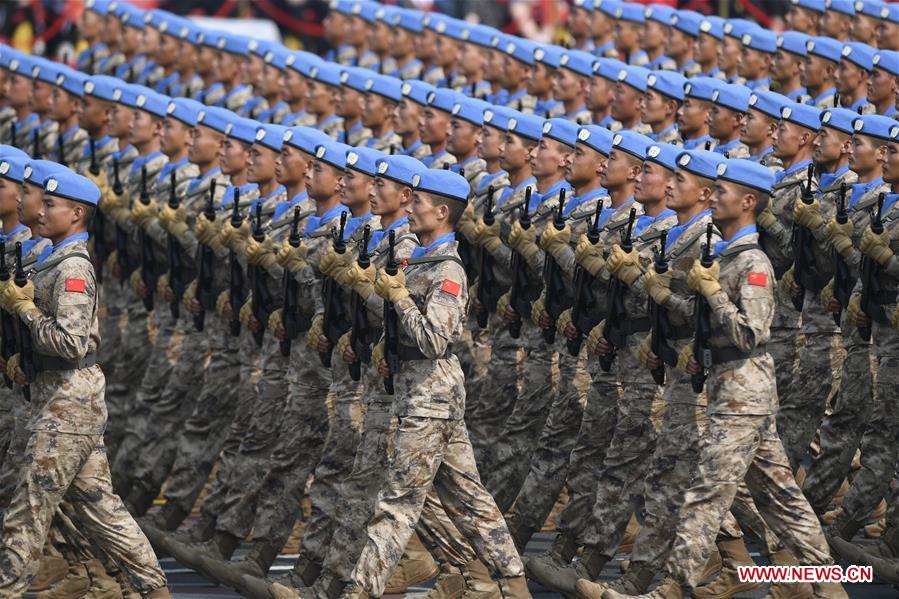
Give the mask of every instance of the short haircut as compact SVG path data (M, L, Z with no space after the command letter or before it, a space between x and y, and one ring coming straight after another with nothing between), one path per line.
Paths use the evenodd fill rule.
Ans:
M428 197L431 199L433 206L446 206L448 209L448 221L454 230L455 229L459 219L467 207L467 203L440 195L432 193L428 193Z

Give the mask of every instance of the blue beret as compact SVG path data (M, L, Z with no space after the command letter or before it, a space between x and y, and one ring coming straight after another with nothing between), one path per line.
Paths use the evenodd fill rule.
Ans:
M807 42L812 38L804 33L794 31L785 31L777 37L777 48L803 57L807 55Z
M854 7L855 12L876 18L881 18L881 11L886 5L886 3L879 0L856 0Z
M420 174L428 170L426 166L418 160L410 156L402 155L392 155L382 156L376 159L376 166L377 176L389 179L407 187L412 187L413 183L413 179L416 174Z
M261 58L264 58L265 52L275 45L275 43L267 40L260 40L253 38L247 39L248 52Z
M750 160L742 159L725 159L717 168L717 179L732 182L764 192L769 194L775 181L774 172L761 164Z
M534 115L524 114L519 114L509 119L508 126L508 131L522 137L535 141L539 141L543 134L543 127L544 119Z
M626 68L626 64L618 60L610 58L601 57L596 59L594 66L594 74L599 76L609 81L617 82L619 74L622 70Z
M162 22L166 20L166 15L170 13L159 9L145 10L143 22L145 26L149 26L158 30Z
M781 118L786 121L802 126L811 130L816 131L820 128L821 118L821 111L813 106L797 103L792 103L783 107L781 111Z
M229 137L238 140L247 144L251 144L255 142L256 131L259 125L258 121L233 115L230 120L225 129L225 134Z
M308 78L312 77L311 72L312 68L321 64L324 61L319 57L311 53L303 51L293 51L288 53L285 57L285 65L290 68Z
M684 87L688 80L682 75L674 71L667 71L661 70L653 72L648 76L647 81L648 88L682 102L684 98Z
M596 7L594 5L593 0L574 0L572 4L576 8L581 8L590 12L594 11Z
M745 113L748 109L749 104L750 90L744 86L735 84L730 84L725 83L712 93L712 101L716 104L733 110L739 112Z
M742 44L754 50L770 54L776 53L777 49L777 35L767 30L760 28L744 33L741 39Z
M255 143L260 144L277 153L281 152L284 134L288 130L287 127L275 124L262 124L257 127L255 138Z
M671 24L671 18L675 11L673 8L665 5L657 4L650 4L644 8L644 18L647 20L652 20L669 27Z
M210 30L202 29L197 34L197 43L203 46L211 48L218 49L218 40L222 32L218 30Z
M873 58L877 50L869 45L859 42L848 42L843 45L841 56L845 59L850 61L861 68L870 71L873 67Z
M0 54L0 65L3 69L10 70L10 62L14 59L21 61L24 54L10 47L3 45Z
M715 152L704 150L693 150L689 151L683 151L676 157L677 167L698 176L710 179L716 179L718 166L727 160L720 154Z
M446 88L437 88L427 93L427 106L439 109L448 113L452 112L453 107L457 101L462 95L452 89Z
M139 94L149 88L133 84L129 84L117 79L115 88L113 90L112 97L113 101L125 106L132 108L136 108L136 99Z
M423 30L422 18L422 14L419 10L395 7L393 13L391 20L392 24L413 32L418 33Z
M0 158L13 157L21 157L30 159L27 153L16 147L9 145L4 144L0 144Z
M353 2L350 11L352 15L358 16L367 22L372 24L376 19L376 14L379 7L379 3L362 0L361 1Z
M413 175L413 189L431 194L439 195L449 199L467 203L469 194L471 190L469 183L463 176L449 170L439 169L429 169Z
M405 80L401 86L402 97L410 99L420 105L424 106L428 106L428 97L430 93L436 91L437 88L427 83L417 80Z
M575 50L568 50L561 56L560 61L561 66L568 69L581 76L588 77L592 77L593 64L596 59L594 55L585 51Z
M642 67L628 65L618 73L618 81L626 84L636 89L641 92L645 92L647 87L648 78L651 72L650 70Z
M100 14L105 14L109 11L110 7L110 0L85 0L84 5L85 9Z
M825 8L850 16L855 16L855 10L853 0L825 0Z
M199 43L200 35L205 30L188 19L181 19L183 22L179 24L179 27L177 32L177 36L180 40L189 42L194 45Z
M187 98L174 98L168 103L167 110L167 115L174 118L191 127L197 126L199 113L207 107L200 102Z
M642 5L631 2L622 2L615 7L614 17L619 20L629 21L630 22L641 23L645 22L644 9Z
M507 107L494 105L486 108L483 112L483 123L497 129L504 131L508 131L509 124L509 120L520 115L518 111Z
M7 69L11 72L24 77L32 77L32 68L34 65L33 57L31 57L22 53L17 53L12 56L6 66Z
M50 174L42 183L46 193L73 201L93 206L97 206L100 196L100 190L91 180L66 168Z
M460 118L473 124L479 127L483 124L483 112L492 105L484 101L477 99L459 96L450 113L455 117Z
M604 127L593 125L582 126L578 131L577 141L606 156L611 153L612 147L613 133Z
M172 14L164 14L160 22L158 28L160 33L172 36L173 37L180 37L180 32L182 28L187 20Z
M225 108L221 107L207 106L198 111L197 118L198 125L203 125L220 133L225 134L229 123L233 117L233 113Z
M855 134L858 134L890 141L891 137L890 132L893 126L897 124L895 119L881 115L862 115L857 117L853 122L853 127Z
M881 18L890 22L899 24L899 3L891 2L884 6L881 10Z
M39 57L33 57L32 60L31 74L32 78L44 82L55 85L57 76L61 70L60 65Z
M806 44L807 53L813 55L818 56L837 63L840 61L843 49L843 44L836 40L826 37L811 37Z
M148 88L142 88L139 92L134 100L134 107L149 113L159 118L166 118L168 105L170 98L167 96L156 92Z
M704 16L699 25L700 32L710 35L719 40L723 40L724 34L725 19L715 16L708 15L710 16Z
M825 12L825 0L791 0L792 6L797 6L817 12L821 13Z
M749 99L749 108L754 109L776 120L780 119L782 108L793 103L790 99L778 93L766 90L760 90L752 93Z
M346 15L352 14L352 10L353 4L348 0L331 0L330 4L330 10Z
M547 120L543 123L542 132L544 136L571 147L575 147L578 137L578 133L579 125L573 121L562 118L552 118Z
M872 60L873 67L884 70L893 75L899 76L899 52L891 50L879 50Z
M503 42L502 51L519 62L529 65L533 65L536 58L535 54L537 53L538 45L530 40L520 38L507 35Z
M314 157L316 147L320 144L331 140L327 135L319 130L308 127L297 126L287 129L282 136L283 143L300 150Z
M561 65L561 58L565 52L565 49L559 46L550 44L542 44L534 48L533 56L536 61L555 69L559 68Z
M620 150L632 155L640 160L644 160L646 156L646 148L654 143L651 139L646 136L630 130L621 130L614 134L612 142L613 150Z
M84 95L84 86L89 78L86 74L67 68L63 68L58 74L56 80L56 85L70 94L80 97Z
M379 151L360 147L347 150L345 158L346 169L350 169L358 171L374 178L377 174L376 162L384 155Z
M684 86L684 91L685 97L693 98L711 102L715 91L719 90L725 83L717 78L702 76L696 76L688 80Z
M890 135L891 141L895 142L899 142L899 124L892 126L890 130Z
M375 17L377 21L383 22L391 26L393 22L393 14L397 7L386 5L382 5L377 8L375 13Z
M55 162L47 160L29 160L26 164L23 170L23 180L31 184L39 187L43 187L43 182L52 174L68 169Z
M273 66L279 70L283 71L286 67L286 60L290 53L291 52L279 44L271 44L271 45L262 56L265 63Z
M343 170L346 166L346 154L348 150L352 149L351 147L341 143L330 140L323 141L316 146L315 151L315 157L319 160L336 168Z
M23 152L21 156L10 154L0 153L0 177L4 178L19 184L23 183L24 173L24 169L31 159Z
M742 39L743 34L757 29L760 27L755 23L746 19L734 18L727 19L723 27L724 35L740 40Z
M683 151L681 147L665 143L653 142L645 148L645 160L654 162L672 171L676 170L678 157Z
M477 24L466 24L461 33L462 40L483 47L488 48L492 47L492 38L496 35L497 31L493 28L485 25Z
M123 25L138 29L143 29L144 17L146 11L123 1L118 3L119 7L117 13Z
M365 89L367 93L374 93L394 103L398 103L403 97L402 93L403 81L394 77L385 75L371 74L365 83Z
M821 125L827 127L834 129L849 135L854 134L854 129L853 124L858 115L855 111L843 108L830 108L822 111L821 118Z
M309 71L309 76L317 82L327 84L336 87L341 87L341 73L342 69L338 64L323 61L312 66Z
M441 13L427 13L422 20L423 25L441 35L457 40L461 40L461 30L465 27L466 23L460 20Z
M361 93L367 92L366 84L372 72L368 69L356 67L346 67L341 70L340 77L341 84Z
M693 37L698 37L704 16L695 11L689 10L676 10L671 18L671 25L677 29Z
M615 17L617 8L621 6L622 2L618 0L594 0L594 7L609 17Z
M226 32L221 32L216 42L216 47L219 49L229 53L244 56L249 55L249 39L243 36Z

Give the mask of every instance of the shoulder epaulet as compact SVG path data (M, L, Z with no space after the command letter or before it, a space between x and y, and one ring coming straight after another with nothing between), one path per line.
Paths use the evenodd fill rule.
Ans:
M45 271L71 258L77 257L82 258L91 263L91 258L87 253L81 252L73 252L54 259L49 259L32 269L33 274Z
M417 258L411 258L406 261L406 265L409 266L428 263L437 263L447 261L451 261L456 263L464 269L465 267L462 261L458 256L450 255L433 255L431 256L424 256Z
M735 246L731 246L720 252L718 256L721 259L730 258L744 252L751 250L762 250L761 246L757 243L751 243L749 244L744 244Z

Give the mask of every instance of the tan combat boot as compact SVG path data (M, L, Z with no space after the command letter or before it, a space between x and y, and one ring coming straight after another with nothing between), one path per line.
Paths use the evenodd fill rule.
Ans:
M438 575L439 569L435 561L421 542L417 534L413 533L404 551L403 557L386 585L385 594L397 594L406 592L411 586L430 580Z
M462 596L465 599L501 599L501 594L497 582L492 579L488 570L484 563L479 560L476 560L465 565L460 571L465 583L465 590Z
M825 583L817 583L813 584L813 599L848 599L849 597L842 585L840 583L830 582Z
M603 599L684 599L685 594L681 586L674 579L667 577L662 582L654 591L645 594L635 595L623 594L611 589L606 591L603 595Z
M85 596L90 588L91 582L85 564L75 564L69 566L67 575L52 589L38 593L37 599L76 599Z
M583 579L577 580L575 592L577 596L583 599L600 599L606 591L612 590L625 595L638 595L646 592L654 577L654 572L646 567L641 563L633 563L625 575L615 580L598 582Z
M425 599L460 599L466 591L466 582L460 570L448 564L444 564L440 566L439 573L434 585L427 594Z
M506 578L497 580L500 589L501 595L503 599L531 599L531 595L528 588L526 580L524 576L519 576L512 578Z
M812 586L807 583L772 583L769 586L766 594L763 599L808 599L812 593ZM781 549L770 556L770 561L772 565L784 566L793 565L798 565L798 561L788 549Z
M172 595L168 587L162 587L152 591L147 594L147 599L172 599Z
M54 555L43 555L38 573L32 581L27 592L40 592L48 589L54 584L64 579L67 575L69 571L69 564L64 558Z
M90 583L90 587L88 591L88 596L92 599L122 599L123 594L121 585L116 579L108 574L102 563L98 560L92 560L86 564Z
M718 541L717 545L722 558L722 567L717 577L708 584L693 589L693 598L698 599L727 599L739 593L759 588L761 584L753 582L740 582L738 574L737 566L750 565L755 565L746 548L742 538Z

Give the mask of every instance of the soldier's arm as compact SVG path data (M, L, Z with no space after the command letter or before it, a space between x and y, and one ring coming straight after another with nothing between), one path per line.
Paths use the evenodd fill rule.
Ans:
M722 289L708 300L715 321L714 325L720 326L724 333L733 345L746 352L751 351L767 339L775 304L774 293L775 277L770 265L756 259L755 264L748 262L739 274L739 287L736 296L732 298Z
M394 304L400 319L401 326L419 349L427 358L436 359L444 356L448 347L453 341L460 322L464 319L466 308L464 304L465 288L465 274L463 269L453 263L446 266L442 265L438 268L427 296L425 312L421 312L410 296Z
M60 357L69 360L79 360L87 354L97 292L94 274L89 262L80 258L71 258L60 264L60 271L52 291L56 307L55 313L46 314L36 307L23 313L22 318L30 330L35 351L41 354Z
M375 326L381 326L383 319L383 312L384 300L373 291L366 300L370 323ZM398 240L394 252L395 258L400 264L409 257L414 249L418 245L416 240L410 236L403 236Z

